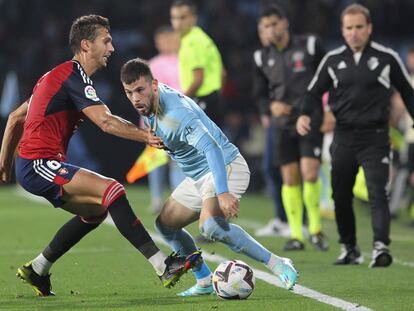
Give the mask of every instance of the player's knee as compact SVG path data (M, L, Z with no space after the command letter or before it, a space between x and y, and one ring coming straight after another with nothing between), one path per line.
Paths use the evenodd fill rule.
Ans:
M115 180L113 180L110 183L107 187L102 198L102 202L101 204L106 208L107 208L117 199L121 196L125 194L125 190L122 184Z
M230 229L228 222L222 217L209 217L203 224L200 228L200 233L207 239L215 241L225 241L228 233Z
M163 223L160 216L158 216L155 222L155 228L159 234L160 233L163 237L165 237L169 239L175 239L179 230L168 226Z
M82 221L83 222L89 224L95 224L99 225L100 224L106 219L108 212L109 211L106 211L100 215L96 216L82 217L80 217Z

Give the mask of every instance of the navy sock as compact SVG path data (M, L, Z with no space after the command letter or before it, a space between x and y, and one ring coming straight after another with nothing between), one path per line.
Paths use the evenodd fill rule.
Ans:
M155 244L141 222L137 217L130 206L125 194L123 194L116 199L108 206L108 210L117 228L124 237L137 249L148 259L158 252L159 248Z
M78 242L86 235L93 230L98 227L100 223L85 223L79 216L75 216L61 227L52 240L42 253L47 260L51 262L55 262L58 259L64 254L73 246Z

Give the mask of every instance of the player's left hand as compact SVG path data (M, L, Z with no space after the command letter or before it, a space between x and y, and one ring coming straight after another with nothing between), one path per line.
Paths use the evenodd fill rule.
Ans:
M147 140L147 144L152 147L154 147L158 149L165 149L165 146L161 138L157 137L151 129L149 129L148 132Z
M234 217L237 217L239 212L239 200L232 194L228 192L218 194L218 198L219 206L225 217L227 219Z
M2 165L0 165L0 182L2 183L6 183L10 181L11 177L11 167L6 166Z

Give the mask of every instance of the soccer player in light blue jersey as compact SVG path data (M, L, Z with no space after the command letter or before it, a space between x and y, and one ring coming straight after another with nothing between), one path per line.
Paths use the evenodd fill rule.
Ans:
M202 110L193 100L168 86L154 79L147 63L137 58L124 64L121 70L121 79L126 95L136 109L143 118L149 129L162 139L166 150L172 159L176 161L187 177L173 192L164 205L160 214L156 220L156 228L173 250L183 255L189 254L197 250L194 240L184 227L198 220L201 234L208 239L222 242L237 253L242 253L266 265L281 281L287 289L294 288L298 275L290 259L277 256L264 247L239 226L228 222L233 217L237 217L239 210L239 200L246 190L250 179L250 172L247 164L237 148L227 138L220 129ZM195 296L213 293L211 269L202 261L192 269L198 284L179 294L181 296Z

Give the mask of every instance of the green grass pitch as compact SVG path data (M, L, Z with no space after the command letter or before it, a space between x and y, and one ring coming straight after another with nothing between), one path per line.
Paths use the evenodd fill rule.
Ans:
M125 241L114 227L104 224L89 235L58 261L51 270L53 287L56 297L37 298L31 289L15 277L17 267L33 258L45 247L59 227L72 216L45 203L33 201L23 197L15 187L0 187L0 310L210 310L336 310L334 306L290 292L257 279L254 294L246 301L222 301L215 296L187 298L176 297L176 293L190 287L194 282L191 273L186 274L178 285L170 290L163 288L148 262ZM356 210L358 221L358 240L366 259L362 266L333 267L332 262L340 252L334 220L323 219L324 230L330 238L331 248L326 253L316 252L308 242L305 251L289 253L281 251L286 239L270 237L257 239L265 246L278 255L291 257L300 273L300 285L324 294L355 304L357 310L359 305L374 310L414 310L414 228L408 227L406 217L402 217L392 222L392 252L397 261L388 269L371 269L367 267L371 250L372 233L368 208L358 204ZM272 216L271 201L262 195L248 194L241 200L241 211L236 223L241 223L250 234L260 224L265 224ZM127 187L128 199L148 230L154 233L153 224L155 216L148 213L149 195L145 187ZM268 272L264 266L242 255L234 253L223 245L216 243L199 245L204 252L217 254L230 259L241 259L255 268ZM197 224L189 228L192 233L197 233ZM167 254L171 251L164 245L160 246ZM213 270L218 263L210 263Z

